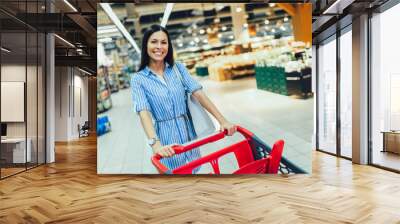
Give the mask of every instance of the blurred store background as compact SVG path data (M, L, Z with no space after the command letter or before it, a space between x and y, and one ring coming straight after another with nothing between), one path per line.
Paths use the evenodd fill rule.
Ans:
M284 155L306 171L311 173L311 148L313 129L314 100L313 95L311 37L311 4L273 3L268 4L260 3L194 3L192 4L174 4L166 26L171 36L176 60L184 63L191 73L203 86L206 92L228 118L254 132L270 144L279 139L284 139L286 143ZM134 112L129 86L130 77L139 69L140 55L136 48L140 49L143 34L150 26L161 23L167 4L143 3L110 3L111 8L132 39L134 43L124 36L99 3L97 9L97 33L98 75L97 79L98 145L98 173L146 173L147 157L145 149L134 149L139 145L145 145L141 126L137 116ZM234 162L230 161L227 166L235 166Z

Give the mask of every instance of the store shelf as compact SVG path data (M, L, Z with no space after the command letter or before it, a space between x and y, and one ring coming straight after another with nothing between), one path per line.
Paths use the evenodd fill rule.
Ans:
M129 74L125 72L122 72L118 74L118 80L119 88L122 89L129 88L130 86L130 76Z
M109 86L110 87L108 80L108 76L104 74L98 74L97 81L97 112L100 113L104 112L112 108L111 93Z
M254 75L255 74L254 63L243 63L239 64L232 64L232 66L230 70L229 71L229 79L233 79L238 78L244 76Z

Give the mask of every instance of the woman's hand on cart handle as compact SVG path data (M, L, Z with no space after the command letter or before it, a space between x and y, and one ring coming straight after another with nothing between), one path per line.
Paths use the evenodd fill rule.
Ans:
M224 131L225 130L227 131L227 135L230 136L232 135L237 131L236 126L228 121L224 120L226 121L221 122L220 125L220 131Z
M175 153L174 149L172 147L176 145L177 144L171 144L173 145L161 146L153 148L154 155L155 154L157 154L161 156L162 157L170 157L174 155Z

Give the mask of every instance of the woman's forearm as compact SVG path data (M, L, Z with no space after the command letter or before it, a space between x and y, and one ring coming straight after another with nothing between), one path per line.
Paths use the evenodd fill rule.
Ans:
M146 111L141 111L139 114L142 125L146 134L147 138L151 139L152 138L158 138L154 129L150 112ZM151 146L153 151L153 153L155 153L159 154L164 157L169 157L175 154L174 150L169 146L163 146L160 141L161 140L157 140L154 145Z
M156 136L156 135L152 122L151 116L149 112L144 110L144 111L139 112L139 116L144 130L147 137L148 138L155 138Z
M192 94L206 110L212 114L220 124L222 124L226 122L226 120L225 118L217 108L215 105L202 90L197 90Z
M148 139L157 138L158 138L156 134L155 130L153 126L152 120L150 112L146 111L141 111L139 114L142 126ZM156 148L160 148L162 146L159 140L152 146L153 152Z

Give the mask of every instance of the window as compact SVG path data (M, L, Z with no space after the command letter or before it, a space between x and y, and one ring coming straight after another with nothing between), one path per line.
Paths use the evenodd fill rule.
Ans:
M400 38L400 33L393 27L398 27L397 23L400 21L400 3L381 13L374 15L371 19L371 31L372 35L371 52L372 67L371 76L371 123L372 156L371 154L373 164L397 170L400 170L400 131L400 107L399 103L400 93L400 64L398 59L400 50L400 46L398 41Z
M351 25L347 30L343 31L340 37L340 123L341 121L340 130L340 144L341 142L340 151L340 155L345 157L352 158L352 36Z
M336 153L336 40L334 35L330 40L323 44L319 45L318 52L318 100L318 147L320 150L332 153Z

